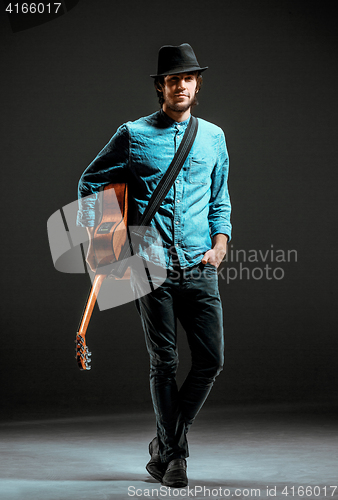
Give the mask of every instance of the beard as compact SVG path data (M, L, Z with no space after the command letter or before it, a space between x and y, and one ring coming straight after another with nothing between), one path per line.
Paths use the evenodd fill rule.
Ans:
M167 107L173 111L178 112L184 113L186 111L194 104L195 99L195 95L191 98L189 98L189 100L185 102L175 102L165 96L164 97L165 103ZM190 96L191 95L187 96L190 97Z

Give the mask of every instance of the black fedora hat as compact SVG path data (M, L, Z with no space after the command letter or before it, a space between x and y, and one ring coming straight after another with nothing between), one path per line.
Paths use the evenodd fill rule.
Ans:
M186 72L197 71L204 71L209 67L200 67L192 47L189 44L185 43L178 46L165 45L160 48L158 56L158 67L157 74L149 76L154 78L158 76L163 76Z

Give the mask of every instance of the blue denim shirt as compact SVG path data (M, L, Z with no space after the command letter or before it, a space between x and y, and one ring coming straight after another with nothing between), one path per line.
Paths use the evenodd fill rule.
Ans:
M164 252L154 246L144 257L156 264L172 268L172 248L175 248L180 267L185 268L199 263L204 253L212 247L211 238L218 233L227 234L231 239L231 228L230 217L231 207L227 184L229 160L223 131L217 126L198 117L199 126L195 141L182 169L151 223L161 237ZM161 110L149 116L123 124L82 175L79 184L79 206L77 224L81 226L93 226L95 222L95 205L100 187L116 182L127 182L129 191L129 224L137 226L151 196L158 183L171 162L185 132L189 119L183 122L175 122Z

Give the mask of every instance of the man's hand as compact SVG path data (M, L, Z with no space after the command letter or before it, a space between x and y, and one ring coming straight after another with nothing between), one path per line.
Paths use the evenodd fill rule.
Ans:
M89 238L89 244L86 257L86 261L93 272L95 272L97 268L97 262L95 256L93 244L94 227L86 227Z
M213 265L218 268L226 254L228 236L224 234L216 234L213 238L213 247L205 253L202 259L203 264L209 263Z

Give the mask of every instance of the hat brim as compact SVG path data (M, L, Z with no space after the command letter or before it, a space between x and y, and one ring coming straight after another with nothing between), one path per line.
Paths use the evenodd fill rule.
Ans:
M208 67L204 67L202 68L198 66L194 66L196 67L185 67L181 68L177 67L167 72L161 73L160 74L150 75L150 77L155 78L155 77L171 75L176 74L184 73L188 73L196 71L202 72L209 68Z

